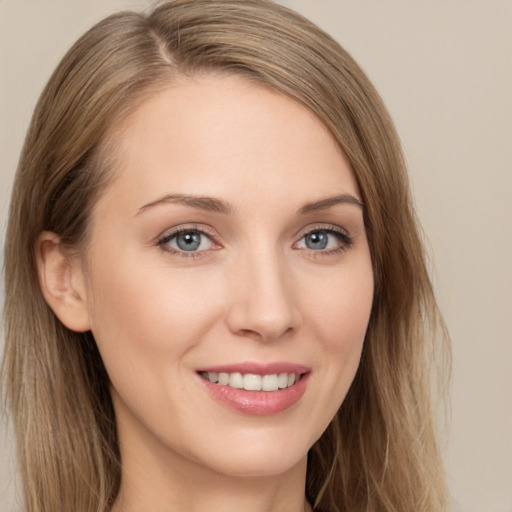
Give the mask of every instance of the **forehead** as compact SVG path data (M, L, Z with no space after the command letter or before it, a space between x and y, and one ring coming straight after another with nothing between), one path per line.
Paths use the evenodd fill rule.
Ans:
M136 194L139 202L151 202L156 194L171 193L184 193L224 197L245 203L264 200L286 202L303 202L323 196L331 196L334 192L358 194L356 182L346 158L322 122L308 109L295 100L281 93L237 76L204 75L180 80L145 100L119 128L116 149L118 165L117 178L107 194L121 195L128 199Z

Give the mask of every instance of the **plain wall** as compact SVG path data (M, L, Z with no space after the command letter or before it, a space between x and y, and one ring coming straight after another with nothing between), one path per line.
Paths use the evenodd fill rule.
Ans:
M298 10L327 30L353 55L374 82L393 116L405 148L418 211L432 250L439 301L453 340L452 415L450 434L446 447L446 465L456 510L467 512L512 512L512 82L512 1L504 0L282 0L283 4ZM0 225L4 233L11 185L21 146L35 102L53 68L73 41L97 19L122 8L145 8L150 2L122 0L0 0ZM16 511L12 447L3 429L0 444L0 511Z

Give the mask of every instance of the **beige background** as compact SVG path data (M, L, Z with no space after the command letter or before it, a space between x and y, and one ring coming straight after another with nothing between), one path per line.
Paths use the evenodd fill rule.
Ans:
M446 447L446 464L456 509L465 512L512 512L512 184L512 1L506 0L285 0L281 2L303 13L331 33L349 50L375 83L393 115L404 145L421 219L432 248L438 294L453 339L452 420ZM52 69L77 36L99 18L120 8L146 7L150 2L129 0L0 0L0 224L3 236L10 187L22 142L36 99ZM3 431L0 442L0 511L17 511L11 446Z

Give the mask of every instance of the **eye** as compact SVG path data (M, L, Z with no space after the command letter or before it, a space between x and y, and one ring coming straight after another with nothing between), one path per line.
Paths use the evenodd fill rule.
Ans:
M320 229L315 229L308 232L294 245L294 248L301 249L307 249L313 251L329 253L347 249L353 242L350 236L346 233L333 228L324 228Z
M213 240L207 234L200 230L196 229L179 229L163 237L158 243L163 249L173 253L179 253L184 256L188 253L195 253L209 250L213 248L214 244Z
M308 249L317 250L323 250L328 248L332 248L333 244L337 241L335 239L333 242L332 238L336 238L333 235L323 231L319 231L315 232L309 233L304 236L304 244Z

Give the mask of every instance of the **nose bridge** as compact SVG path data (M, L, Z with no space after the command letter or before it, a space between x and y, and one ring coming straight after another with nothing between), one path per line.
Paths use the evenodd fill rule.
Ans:
M256 336L266 341L275 339L296 328L299 322L299 315L293 292L292 275L284 257L276 248L267 246L248 251L239 259L232 277L234 290L232 303L229 319L231 330L242 334Z

